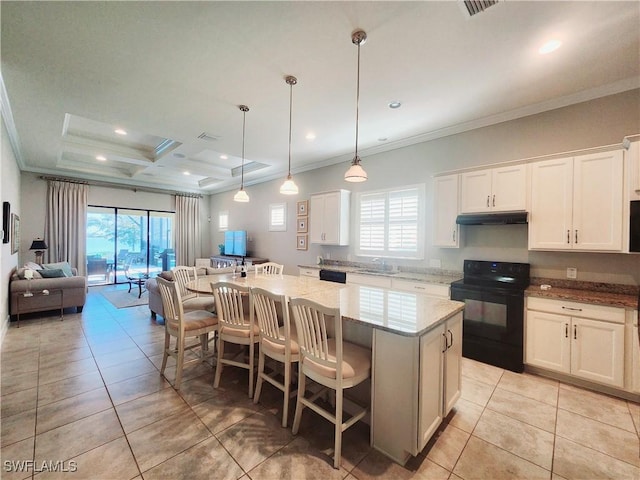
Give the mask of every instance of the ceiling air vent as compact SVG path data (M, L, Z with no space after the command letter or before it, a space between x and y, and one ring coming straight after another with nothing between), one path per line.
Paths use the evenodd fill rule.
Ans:
M268 167L269 165L253 161L244 163L244 174L261 169ZM241 166L235 167L231 169L232 177L241 176Z
M464 12L470 17L482 12L492 6L498 3L498 0L460 0L461 6Z
M213 142L219 140L220 137L215 135L209 134L205 132L203 132L197 137L200 139L207 141Z

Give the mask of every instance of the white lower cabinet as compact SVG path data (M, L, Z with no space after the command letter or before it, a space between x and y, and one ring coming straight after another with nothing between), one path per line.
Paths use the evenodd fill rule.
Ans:
M386 288L391 288L392 278L381 275L371 275L352 273L347 273L346 280L346 284L355 284L367 286Z
M409 457L417 455L425 446L460 396L461 389L462 325L462 312L448 319L444 324L420 337L405 337L375 329L373 347L374 357L373 387L374 405L372 417L375 441L373 446L401 464L405 464ZM385 360L377 362L378 357Z
M525 360L527 364L552 370L588 380L620 388L624 388L624 353L625 311L621 308L601 306L529 297L527 301L526 334L526 351Z
M440 297L448 299L450 298L449 285L435 284L392 278L391 283L391 288L395 290L423 293L427 295Z
M629 368L631 373L629 383L629 390L640 395L640 335L638 323L638 311L634 311L630 313L632 317L630 330L631 332L629 340L630 350L628 354L629 360Z
M319 269L303 267L299 267L299 276L307 276L315 278L319 278Z

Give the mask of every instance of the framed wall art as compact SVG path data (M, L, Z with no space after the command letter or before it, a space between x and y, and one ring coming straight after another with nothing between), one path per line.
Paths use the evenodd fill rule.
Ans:
M298 217L297 220L297 233L307 233L308 229L307 222L308 222L308 218L309 217L306 216L302 217Z
M308 236L306 235L297 235L297 250L307 250L307 240Z
M12 214L11 217L12 220L11 225L11 253L13 254L19 252L20 240L20 217L16 214Z
M298 201L297 204L297 216L306 216L308 211L308 200L304 200L302 201Z

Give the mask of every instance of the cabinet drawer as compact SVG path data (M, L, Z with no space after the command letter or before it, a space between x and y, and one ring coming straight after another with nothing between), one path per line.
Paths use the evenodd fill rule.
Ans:
M562 300L557 300L534 297L527 297L527 309L578 317L588 318L605 321L624 324L625 320L625 310L622 308L588 304Z
M449 286L447 285L434 284L397 279L393 278L391 285L392 288L398 290L414 292L420 292L431 296L435 296L445 298L449 298Z
M387 277L382 276L368 275L347 273L347 284L358 284L368 286L387 288L391 288L391 279Z
M319 278L319 271L318 269L308 268L299 268L299 275L302 276L307 276L317 278Z

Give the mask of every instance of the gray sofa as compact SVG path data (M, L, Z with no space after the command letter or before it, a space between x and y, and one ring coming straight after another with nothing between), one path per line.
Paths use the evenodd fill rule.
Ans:
M33 292L63 290L62 301L62 308L75 307L77 312L81 312L86 301L87 289L87 277L77 275L77 269L72 267L73 277L46 278L34 278L30 281L22 278L24 269L15 269L11 272L9 289L10 293L10 316L26 313L18 310L19 303L18 296L23 294L29 290ZM29 312L39 311L60 310L60 298L53 295L47 296L42 296L33 297L29 304Z
M151 313L151 317L155 319L158 314L164 318L164 311L161 297L155 276L146 280L145 287L148 293L149 307ZM205 309L213 312L214 301L212 297L202 296L195 299L189 299L184 305L185 311L197 309ZM197 275L199 276L220 274L233 272L233 268L225 268L197 267ZM157 275L169 281L173 281L173 273L170 271L164 271Z

